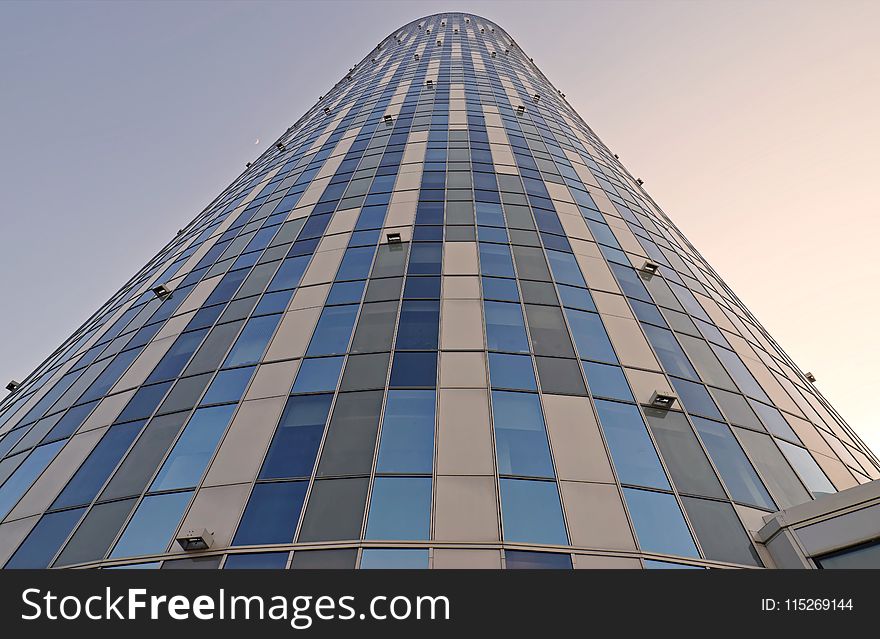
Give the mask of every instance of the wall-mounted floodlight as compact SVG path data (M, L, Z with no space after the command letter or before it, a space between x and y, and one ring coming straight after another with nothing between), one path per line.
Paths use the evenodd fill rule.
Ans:
M286 151L286 148L284 144L280 142L279 141L276 145L276 147L279 151L283 152Z
M427 79L426 82L428 89L433 89L433 80L431 79Z
M389 126L393 124L393 117L390 115L386 114L385 116L384 114L384 122Z
M517 108L517 114L521 116L525 113L526 110L524 105L519 105Z
M167 299L171 295L172 291L167 287L163 284L161 284L151 289L151 290L158 299L163 300Z
M325 107L324 109L324 113L327 115L329 115L331 114L331 110L329 107Z
M658 391L655 391L650 398L649 402L652 407L663 409L670 409L677 399L675 395Z
M402 238L401 233L397 232L389 232L386 236L387 240L389 244L398 244L402 242Z
M640 270L649 275L654 275L658 273L660 265L650 260L646 260L642 266Z
M21 383L15 380L10 380L8 384L4 387L10 392L15 392L21 385Z
M213 535L205 529L200 530L202 531L192 530L185 531L182 536L178 537L176 541L184 551L196 551L209 549L213 544Z
M534 102L538 103L540 99L540 95L536 93L533 97Z
M816 379L815 375L811 372L806 372L805 374L805 378L811 383L815 383Z

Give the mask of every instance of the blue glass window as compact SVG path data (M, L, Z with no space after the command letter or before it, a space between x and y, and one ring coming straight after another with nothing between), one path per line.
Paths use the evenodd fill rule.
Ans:
M567 545L568 541L556 484L556 482L501 478L500 483L501 502L504 536L504 541L559 545Z
M299 481L297 482L277 482L256 484L252 493L233 541L233 546L283 543L290 543L293 539L302 509L308 482Z
M250 318L225 360L223 367L231 367L256 363L260 361L267 346L281 318L281 314L277 314Z
M770 510L776 510L775 504L746 456L727 425L695 417L692 421L734 501Z
M377 466L377 473L431 473L433 464L435 409L435 392L431 390L389 390L382 426L381 437Z
M115 357L78 401L84 403L104 396L118 380L132 362L141 353L140 349L132 349L123 352ZM41 406L42 402L36 405ZM73 380L71 377L71 384Z
M807 450L785 441L777 441L783 453L802 479L814 497L836 492L836 490L815 460Z
M76 406L70 409L55 425L45 438L47 442L67 437L72 434L81 426L98 402L96 401ZM8 451L0 451L1 456Z
M267 289L267 293L294 288L298 286L311 258L310 254L287 258L282 263Z
M517 355L498 353L489 353L489 364L491 384L493 388L502 388L537 391L535 375L531 356L525 355Z
M170 379L178 376L207 333L209 329L202 329L182 334L178 337L148 378L145 383Z
M324 307L314 332L306 355L310 356L342 354L346 353L359 307L358 305Z
M516 280L512 279L489 277L483 277L482 280L484 298L487 300L495 300L517 302L520 300Z
M407 278L404 290L404 299L440 299L441 281L440 277L426 276L420 277L411 277Z
M231 298L249 272L249 269L240 269L227 273L222 279L205 302L203 306L210 306L214 304L228 302Z
M571 556L567 554L529 551L525 551L505 550L505 565L507 569L571 569L572 565Z
M506 229L502 227L480 226L478 228L478 237L481 242L506 243L510 240Z
M407 272L411 275L439 275L441 272L442 248L442 244L438 242L419 242L413 244L411 250L409 264Z
M749 403L758 415L763 423L770 432L779 437L795 442L799 442L797 437L789 425L778 410L765 404L749 399Z
M621 368L617 366L588 362L582 362L591 392L594 397L603 397L628 401L633 401L633 397Z
M685 408L690 414L695 414L718 419L723 419L719 411L710 396L705 386L677 378L671 377L671 381L674 388Z
M596 311L596 307L588 290L571 286L559 285L558 288L560 298L563 306L579 310Z
M196 485L204 472L237 406L235 404L203 408L196 410L181 434L151 486L149 491L160 491L192 487Z
M547 250L546 252L552 270L553 276L557 283L583 287L587 287L573 254L551 250Z
M293 294L293 290L289 289L287 290L268 293L262 296L253 313L255 316L279 313L283 312L287 307Z
M529 353L529 345L525 330L521 307L517 304L485 301L484 308L488 346L489 350L494 350L525 353Z
M168 390L171 386L172 382L167 382L140 387L129 401L125 408L117 418L116 422L125 422L149 417L156 409Z
M515 275L510 249L507 245L499 244L491 244L480 241L479 245L481 272L482 276L514 277Z
M327 304L347 304L360 302L366 282L366 280L358 280L356 281L336 282L332 286L327 299Z
M245 553L228 555L223 567L225 569L282 569L286 568L289 552L259 552L257 553Z
M55 555L85 511L84 507L44 515L5 566L6 569L42 569L47 568Z
M252 366L221 371L217 374L200 403L203 405L236 402L241 398L253 374L255 367Z
M148 496L142 501L110 556L112 558L164 553L167 548L185 510L192 496L192 492L183 492Z
M590 219L587 220L588 225L592 234L598 243L607 245L616 248L620 248L615 236L607 224L600 223Z
M131 444L143 428L145 421L113 425L105 434L52 505L53 509L90 503L116 467Z
M618 264L612 264L611 268L624 294L630 298L653 304L653 301L636 271L628 266L622 266Z
M396 388L419 387L436 387L437 352L396 352L394 356L390 383L390 387Z
M669 484L639 411L636 406L603 400L595 400L599 417L620 481L624 483L668 489Z
M302 360L293 388L292 393L326 392L335 390L343 362L344 357L327 357L323 358L313 358Z
M428 549L383 549L369 548L362 551L360 569L427 569L429 562Z
M478 224L488 226L504 227L505 223L501 205L496 203L484 202L479 201L475 203L476 219Z
M436 349L438 345L440 301L417 301L407 300L402 303L398 328L398 333L395 348L399 350L405 350Z
M332 400L332 394L321 395L293 396L289 398L260 473L260 479L274 478L303 477L311 475L318 449L322 436Z
M338 271L336 277L336 281L347 280L360 280L368 277L373 258L376 248L371 246L369 247L362 247L350 248L346 250Z
M24 493L54 458L57 453L67 440L62 440L36 447L12 474L0 488L0 519L6 516Z
M701 570L706 569L701 566L654 560L644 560L644 565L645 569L696 569Z
M522 476L553 477L553 470L545 427L538 395L530 393L520 393L504 391L492 391L493 418L499 473Z
M565 308L565 313L579 354L582 359L586 359L617 363L617 359L602 322L598 314Z
M377 477L374 481L367 524L366 539L388 539L427 540L429 536L431 505L432 480L427 477Z
M675 498L669 494L629 488L623 488L628 507L636 532L640 548L645 551L692 557L700 557Z
M642 324L645 333L667 373L687 378L692 380L699 381L699 377L676 340L672 332L649 324Z
M710 343L710 346L726 370L733 378L743 393L750 396L768 403L772 403L736 353Z
M636 317L641 321L657 325L665 328L667 325L657 306L652 303L651 304L630 299L629 301Z

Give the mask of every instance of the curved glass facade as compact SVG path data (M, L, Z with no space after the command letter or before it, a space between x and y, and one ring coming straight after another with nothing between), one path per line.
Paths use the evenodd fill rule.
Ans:
M450 12L414 21L386 37L0 405L0 563L8 568L93 566L271 568L492 567L499 568L765 566L767 560L751 539L766 514L880 477L877 460L502 27L478 16ZM208 530L207 550L183 551L177 538Z

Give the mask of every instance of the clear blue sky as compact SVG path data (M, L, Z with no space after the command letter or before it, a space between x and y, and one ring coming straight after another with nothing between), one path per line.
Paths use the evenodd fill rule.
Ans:
M0 381L24 377L239 173L243 167L387 34L412 19L439 11L468 9L504 26L630 169L800 365L817 373L820 388L875 450L880 450L880 427L873 404L880 347L873 325L880 308L875 273L878 209L875 192L880 129L876 115L880 82L880 43L873 30L880 21L880 2L843 2L427 2L16 2L0 1L0 174L4 188L0 205L0 264L5 292L0 323Z

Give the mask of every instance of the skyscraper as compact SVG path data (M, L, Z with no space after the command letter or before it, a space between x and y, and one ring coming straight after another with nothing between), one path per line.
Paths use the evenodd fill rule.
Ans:
M393 32L359 62L32 374L0 405L0 561L6 568L117 565L145 567L551 567L772 566L770 555L756 536L766 515L880 478L880 463L596 135L502 28L479 16L450 12L420 19Z

